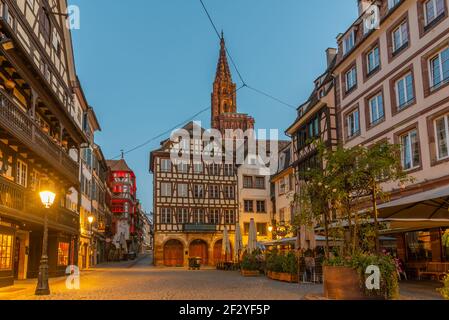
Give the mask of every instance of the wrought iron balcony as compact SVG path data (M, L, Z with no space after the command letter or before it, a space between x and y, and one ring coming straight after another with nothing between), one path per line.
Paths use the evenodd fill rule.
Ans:
M6 214L11 216L11 218L19 218L35 222L43 222L43 216L42 211L45 210L37 193L23 187L0 176L0 209L6 208ZM56 207L50 209L49 220L50 224L55 224L69 229L74 232L79 229L79 215L76 213L62 207L54 206Z
M22 187L0 176L0 206L21 211L24 209L24 199L25 189Z
M127 192L122 192L124 193L115 193L112 195L112 199L127 200L134 201L135 199L133 195L131 193Z
M73 184L78 185L78 179L79 167L77 163L71 159L64 149L52 140L49 135L44 132L39 125L24 112L20 108L6 93L0 90L0 127L24 146L48 163Z

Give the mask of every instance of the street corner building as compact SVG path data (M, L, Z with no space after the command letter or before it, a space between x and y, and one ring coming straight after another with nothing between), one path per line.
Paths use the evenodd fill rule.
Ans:
M203 265L215 266L222 258L223 235L226 228L233 251L236 226L239 222L239 200L237 167L235 163L225 163L225 152L222 153L223 159L222 163L209 164L204 162L193 162L193 156L189 163L173 164L170 157L172 144L169 139L161 143L161 148L152 152L150 162L150 170L153 174L154 200L154 264L179 267L187 265L188 258L199 257ZM225 41L222 35L219 58L213 89L211 108L211 128L219 130L224 136L226 129L240 129L244 131L254 128L254 119L247 115L237 113L236 87L232 80L226 54ZM199 150L198 146L203 146L203 140L195 141L193 134L194 129L202 130L197 123L191 122L183 128L190 133L191 151Z
M17 1L1 0L0 5L0 286L10 286L15 279L37 278L42 249L44 210L38 192L48 186L57 194L55 203L48 213L48 238L49 272L50 276L64 275L67 266L77 263L77 249L79 229L79 217L77 211L77 199L73 200L79 188L79 170L80 146L88 141L82 129L82 112L71 85L77 82L70 32L65 26L66 22L64 17L52 14L47 1ZM52 1L59 10L66 11L67 5L65 0Z

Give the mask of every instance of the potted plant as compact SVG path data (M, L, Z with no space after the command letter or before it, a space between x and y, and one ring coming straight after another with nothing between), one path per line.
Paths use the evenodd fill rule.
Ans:
M376 300L383 299L387 300L396 298L399 292L398 281L395 262L391 256L374 254L359 253L343 258L338 257L327 260L324 267L325 276L324 289L327 298L339 300L357 300L374 299ZM375 266L379 267L380 273L380 285L379 289L371 289L366 286L367 276L366 271L369 266Z
M259 276L260 274L261 263L258 252L254 252L249 254L247 253L244 255L241 264L241 274L246 277L248 277Z
M444 287L437 290L440 292L444 299L449 300L449 275L447 275L444 280Z
M292 252L290 252L286 255L279 254L275 251L268 255L267 260L267 276L271 279L280 281L291 282L298 282L297 267L297 262L295 254Z
M277 250L274 250L274 251L268 254L267 257L267 276L271 279L276 280L280 280L280 275L283 271L283 259L281 255L279 254Z
M297 282L299 281L298 276L298 264L296 256L293 252L289 252L288 254L283 257L283 264L282 262L283 271L280 278L281 281L292 282Z

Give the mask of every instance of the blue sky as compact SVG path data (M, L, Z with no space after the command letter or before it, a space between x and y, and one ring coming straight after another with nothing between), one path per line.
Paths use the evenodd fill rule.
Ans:
M128 150L163 132L210 105L210 97L218 56L219 42L203 11L199 0L70 0L70 4L79 5L81 12L81 29L72 31L78 73L90 104L94 107L102 127L96 138L107 158L112 158L120 154L121 149ZM313 81L325 68L325 50L329 47L335 47L337 33L345 31L357 16L356 0L281 0L204 0L219 30L224 29L227 45L245 80L250 85L265 91L292 105L299 105L309 96ZM239 112L248 113L255 118L257 128L278 129L282 132L292 123L296 116L295 111L245 88L238 92L237 100ZM148 212L152 210L152 176L148 173L149 152L159 146L159 142L154 142L146 147L127 155L126 159L137 175L139 197ZM202 121L204 126L209 127L210 113L203 113L197 120ZM240 85L236 72L232 69L234 81Z

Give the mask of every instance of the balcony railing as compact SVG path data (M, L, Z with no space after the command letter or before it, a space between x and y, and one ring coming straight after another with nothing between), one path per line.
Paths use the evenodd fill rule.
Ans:
M0 176L0 205L8 208L18 210L20 211L24 209L24 191L25 189L10 181Z
M69 157L69 155L44 132L39 125L17 106L15 102L6 94L0 90L0 125L27 147L46 160L73 182L78 182L78 164Z
M127 200L134 201L134 197L131 193L127 193L126 192L122 193L115 193L112 195L112 199L117 199L124 200L122 199Z
M3 177L0 177L0 207L4 207L15 210L20 211L25 215L29 216L33 216L37 215L41 217L42 210L45 210L37 193L31 191ZM50 221L73 229L74 230L78 230L79 226L79 218L78 214L62 207L56 206L50 210L49 219Z

